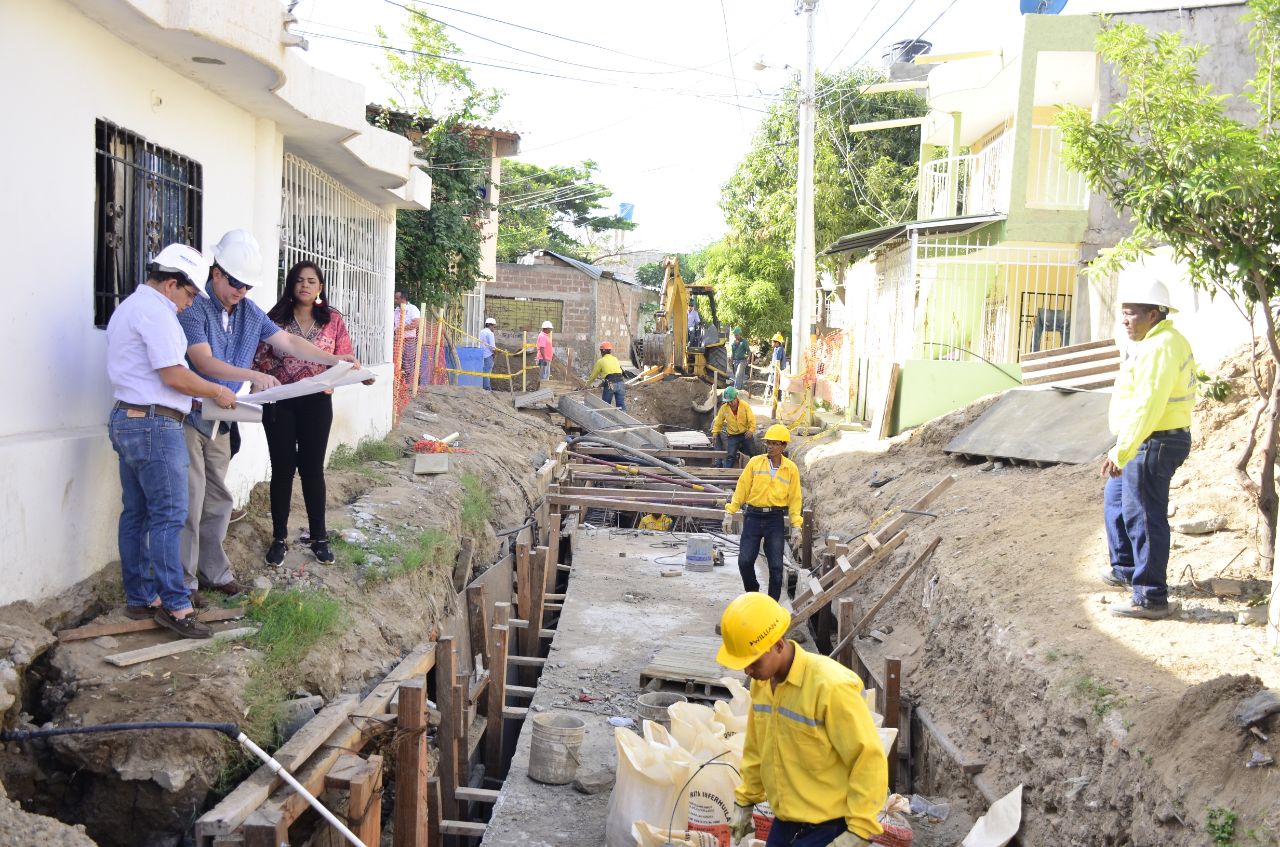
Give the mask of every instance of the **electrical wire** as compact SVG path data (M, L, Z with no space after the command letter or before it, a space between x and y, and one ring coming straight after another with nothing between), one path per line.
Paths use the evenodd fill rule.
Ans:
M733 58L725 0L720 0L720 8L729 67L733 85L735 103L738 107L738 115L740 127L745 137L747 133L745 119L741 109L736 73L733 62Z

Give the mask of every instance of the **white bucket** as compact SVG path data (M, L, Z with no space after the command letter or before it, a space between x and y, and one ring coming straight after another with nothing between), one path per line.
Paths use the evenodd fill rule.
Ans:
M585 734L585 722L578 717L560 713L546 713L533 716L528 776L538 782L557 785L569 783L574 779L578 765L580 748Z
M688 540L685 561L685 570L697 572L710 572L713 567L713 543L711 537L706 535L691 535Z

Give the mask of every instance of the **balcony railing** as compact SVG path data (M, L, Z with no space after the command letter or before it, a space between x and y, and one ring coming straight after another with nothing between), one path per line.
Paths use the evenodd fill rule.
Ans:
M930 219L1008 211L1011 146L1007 134L1003 134L978 153L937 159L927 164L921 189L922 203L920 212L923 218Z
M1028 176L1027 205L1035 208L1083 210L1087 208L1088 190L1083 175L1068 168L1063 159L1063 145L1060 129L1055 126L1037 125L1032 127L1032 138Z

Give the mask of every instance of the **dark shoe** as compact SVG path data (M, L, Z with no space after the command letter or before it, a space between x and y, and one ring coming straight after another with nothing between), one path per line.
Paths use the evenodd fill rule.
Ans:
M229 597L233 597L243 593L247 593L249 588L239 583L233 578L219 585L214 585L202 580L200 582L200 587L205 590L211 590L221 592Z
M310 543L311 549L317 561L323 563L335 563L335 557L330 548L327 540L317 540Z
M167 610L162 608L154 611L154 620L162 626L176 633L182 638L195 639L207 639L212 637L212 631L209 626L199 621L194 613L183 618L177 618Z
M1126 588L1130 586L1130 583L1119 576L1111 566L1103 568L1100 575L1102 581L1108 585L1121 588Z
M209 607L209 601L200 590L190 590L190 600L194 608L199 609L203 609Z
M1152 605L1141 605L1131 604L1110 609L1111 614L1118 617L1147 620L1160 620L1170 618L1177 609L1173 604Z
M287 545L285 541L281 539L274 539L271 544L265 556L265 562L270 565L275 566L279 566L283 563L287 549Z
M154 617L156 611L159 606L134 606L130 605L125 608L124 613L127 617L133 620L148 620Z

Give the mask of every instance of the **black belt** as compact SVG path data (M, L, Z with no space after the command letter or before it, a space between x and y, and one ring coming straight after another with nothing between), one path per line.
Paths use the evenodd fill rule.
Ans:
M788 507L759 507L748 505L744 509L749 513L769 514L772 513L784 513L788 511Z
M1189 427L1185 427L1181 428L1171 429L1152 432L1152 436L1177 435L1177 434L1190 433Z
M609 374L604 377L605 382L620 382L624 380L624 376L621 374Z
M182 423L187 418L185 414L169 407L155 404L147 405L141 405L129 403L122 401L117 401L113 408L146 413L148 415L156 415L166 417Z

